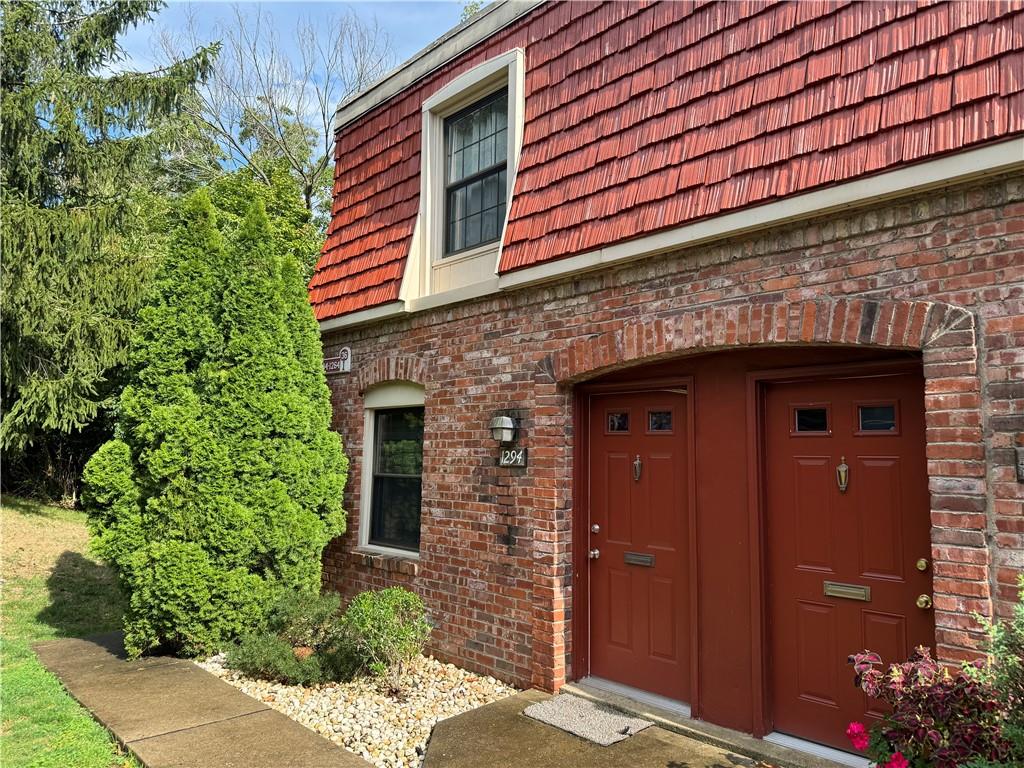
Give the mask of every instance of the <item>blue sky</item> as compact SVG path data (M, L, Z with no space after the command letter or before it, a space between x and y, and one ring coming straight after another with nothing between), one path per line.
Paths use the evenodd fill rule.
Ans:
M344 3L328 2L278 1L272 2L237 2L242 9L261 5L273 18L278 29L291 29L299 17L315 21L329 18L350 7L357 15L369 21L375 16L380 26L389 34L398 64L459 23L462 5L458 0L412 2L380 0ZM151 39L155 29L165 27L172 29L183 22L190 4L201 27L213 29L218 21L233 18L233 2L171 2L157 16L154 24L141 27L126 34L121 42L133 65L139 68L149 68L155 59L151 52Z

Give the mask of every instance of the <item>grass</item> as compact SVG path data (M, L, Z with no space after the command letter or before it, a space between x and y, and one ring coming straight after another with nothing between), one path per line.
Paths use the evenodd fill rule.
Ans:
M0 597L0 653L2 740L0 763L6 768L104 768L138 766L113 740L108 732L65 692L58 680L37 661L31 643L62 637L86 636L120 627L121 600L112 572L87 555L87 536L84 514L7 496L0 507L2 534L2 593Z

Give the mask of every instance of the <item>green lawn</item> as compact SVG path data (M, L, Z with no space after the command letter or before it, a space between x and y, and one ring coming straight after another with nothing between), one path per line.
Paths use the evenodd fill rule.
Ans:
M0 507L0 527L2 531L2 594L0 598L0 659L2 719L2 749L0 763L6 768L110 768L114 766L135 766L101 726L63 690L57 679L40 665L30 647L33 642L61 637L84 636L119 627L122 603L112 573L87 554L87 538L84 514L5 496Z

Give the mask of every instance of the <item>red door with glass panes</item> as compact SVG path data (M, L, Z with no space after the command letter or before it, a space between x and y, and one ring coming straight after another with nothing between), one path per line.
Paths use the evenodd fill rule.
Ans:
M684 701L689 699L688 567L688 484L686 398L684 390L662 390L638 393L593 395L590 400L589 531L591 675Z
M848 655L866 649L879 652L886 662L905 660L916 645L934 646L928 488L925 452L923 379L917 373L770 384L765 394L765 490L768 560L767 597L771 653L767 661L775 731L850 750L844 731L851 720L869 723L878 713L854 683Z

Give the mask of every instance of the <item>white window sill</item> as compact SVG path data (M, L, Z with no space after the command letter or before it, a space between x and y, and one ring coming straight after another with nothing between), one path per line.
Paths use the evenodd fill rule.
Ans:
M432 267L436 268L453 264L483 256L492 256L496 259L499 249L498 242L495 241L448 256L435 257Z
M357 553L379 555L404 559L419 560L420 554L414 551L372 544L364 544L359 546L353 551Z

